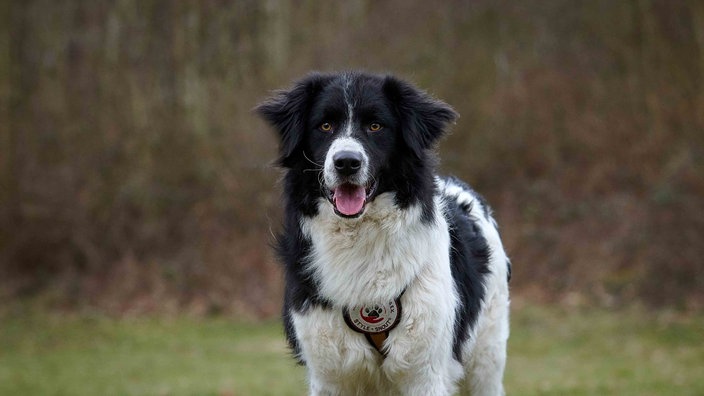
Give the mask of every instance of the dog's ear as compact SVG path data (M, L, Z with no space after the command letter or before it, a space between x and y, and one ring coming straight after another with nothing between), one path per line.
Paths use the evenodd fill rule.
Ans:
M329 79L325 74L313 73L295 83L291 89L277 91L274 96L259 104L254 110L258 114L274 127L280 137L280 152L279 165L286 167L292 167L295 157L299 154L304 135L308 117L313 99Z
M418 158L422 158L427 149L431 148L444 133L447 124L455 121L458 115L452 107L445 103L434 98L412 85L408 83L391 76L387 76L384 81L383 89L385 94L395 105L400 117L403 139L406 144Z

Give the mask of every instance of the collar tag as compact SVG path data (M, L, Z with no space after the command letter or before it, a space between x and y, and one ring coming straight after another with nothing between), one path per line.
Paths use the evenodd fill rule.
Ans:
M360 305L349 308L343 309L343 314L346 324L354 331L365 334L372 334L387 333L397 325L401 317L401 308L400 297L382 304Z

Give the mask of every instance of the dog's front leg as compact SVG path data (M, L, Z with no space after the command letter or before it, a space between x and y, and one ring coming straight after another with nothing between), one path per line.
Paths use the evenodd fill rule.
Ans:
M463 375L462 365L454 359L452 350L454 314L453 300L450 293L429 297L437 304L422 304L430 298L410 289L404 297L406 298L405 313L397 328L392 331L388 341L389 348L387 356L382 366L384 373L399 391L403 395L432 395L443 396L455 394L457 388L457 382Z
M319 378L318 379L314 373L309 376L309 396L336 396L343 395L342 389L330 383L326 383Z

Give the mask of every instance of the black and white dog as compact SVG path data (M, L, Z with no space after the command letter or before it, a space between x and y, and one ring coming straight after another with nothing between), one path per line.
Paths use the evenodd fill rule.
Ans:
M286 336L297 358L308 367L311 395L450 395L461 385L475 395L501 395L508 334L510 265L488 206L472 189L458 179L436 177L432 147L458 115L450 106L433 98L413 86L394 77L352 72L333 74L311 74L258 106L256 111L274 127L281 140L279 164L286 169L284 181L285 224L276 244L285 268L286 291L283 312Z

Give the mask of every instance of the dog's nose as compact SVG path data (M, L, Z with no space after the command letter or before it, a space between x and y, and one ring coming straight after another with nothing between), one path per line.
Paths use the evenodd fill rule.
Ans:
M341 174L347 176L353 175L359 171L361 167L363 158L361 153L354 151L341 151L334 154L333 158L333 162L336 170Z

